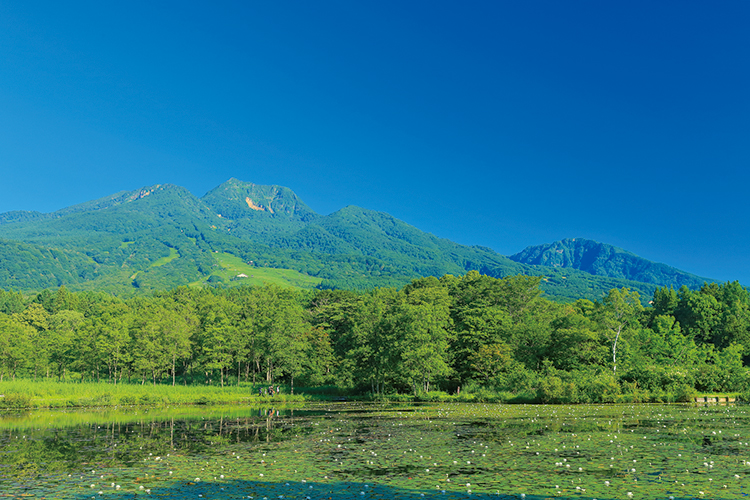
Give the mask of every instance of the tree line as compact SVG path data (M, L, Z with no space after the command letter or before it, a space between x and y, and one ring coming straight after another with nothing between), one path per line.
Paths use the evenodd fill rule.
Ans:
M748 391L750 379L746 362L750 361L750 293L738 283L706 284L699 290L659 288L645 306L639 294L626 288L612 290L598 301L580 300L562 305L542 297L539 277L519 276L497 279L472 271L461 277L418 278L402 288L382 288L365 292L341 290L300 291L273 286L224 288L179 288L142 297L124 298L93 292L72 293L64 287L29 297L14 291L0 291L0 379L22 377L105 381L110 383L237 384L247 382L282 383L292 388L331 385L346 390L372 394L454 392L467 387L530 396L542 402L578 402L615 401L624 394L647 400L684 398L695 392Z

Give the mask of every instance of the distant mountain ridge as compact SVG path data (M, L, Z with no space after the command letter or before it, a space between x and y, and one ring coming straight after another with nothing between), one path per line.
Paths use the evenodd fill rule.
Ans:
M698 288L705 282L714 281L709 279L690 274L667 265L650 261L618 247L582 238L570 238L548 244L527 247L522 251L508 257L513 261L526 264L560 268L570 268L580 270L596 276L606 276L659 285L670 284L676 288L685 285L693 289Z
M509 258L485 247L463 245L426 233L384 212L349 206L324 216L313 211L291 190L284 187L251 184L232 178L199 198L184 188L169 183L122 192L48 213L14 211L0 214L0 288L32 291L63 285L79 290L94 289L126 294L190 284L221 283L222 254L230 254L255 266L294 270L319 279L322 287L361 288L403 285L420 276L460 275L472 269L497 278L519 274L543 276L542 289L553 299L599 298L611 288L627 286L649 297L657 286L686 284L694 289L701 279L661 264L656 264L609 245L577 239L527 249Z

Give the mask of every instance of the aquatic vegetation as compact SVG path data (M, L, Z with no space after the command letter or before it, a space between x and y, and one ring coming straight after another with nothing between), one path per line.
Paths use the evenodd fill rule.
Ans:
M301 402L305 400L305 396L289 394L287 388L272 396L267 395L258 396L258 388L265 388L267 384L242 383L238 385L214 386L175 386L159 384L155 385L97 383L93 382L69 383L61 383L54 380L40 380L18 379L0 381L0 410L4 409L41 408L39 407L60 408L149 405L167 405L190 404L206 405L242 403L247 404L262 404L272 401L279 404L294 401Z
M34 426L14 427L0 419L0 441L5 452L0 459L0 489L17 494L31 494L53 498L130 498L150 495L168 498L332 498L527 498L738 498L750 494L750 418L744 406L635 405L567 406L465 404L308 404L280 409L211 408L212 413L168 416L167 411L133 420L66 427L42 425L39 415Z

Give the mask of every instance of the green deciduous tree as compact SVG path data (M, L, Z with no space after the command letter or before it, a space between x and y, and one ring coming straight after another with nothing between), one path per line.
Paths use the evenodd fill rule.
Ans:
M37 330L25 323L0 312L0 380L1 382L6 374L15 379L17 375L33 362L34 354L34 344L37 334Z
M425 391L429 391L431 381L438 377L447 375L450 371L447 356L451 325L450 308L451 300L446 289L437 286L407 289L406 299L396 314L399 319L396 323L393 333L397 339L394 345L399 351L401 362L401 374L409 380L411 386Z
M624 333L634 329L640 328L638 321L640 314L643 310L639 294L626 288L612 289L597 307L598 320L602 328L602 331L610 343L611 347L613 374L617 372L617 362L618 346Z
M606 362L608 348L604 344L598 324L590 318L576 312L575 308L570 308L567 314L553 321L551 325L552 331L548 353L548 357L556 368L562 370L569 370L584 369L590 366L603 366Z
M76 333L86 321L84 315L80 312L68 310L62 310L50 316L48 333L47 348L49 359L57 373L58 380L65 380L68 367L76 361L77 355L77 350L75 345L76 339Z

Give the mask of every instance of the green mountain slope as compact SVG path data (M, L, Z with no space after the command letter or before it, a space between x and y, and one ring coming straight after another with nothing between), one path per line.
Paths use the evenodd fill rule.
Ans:
M671 285L676 288L685 285L693 289L698 288L705 282L714 281L690 274L664 264L652 262L620 248L590 240L579 238L571 238L549 244L528 247L519 253L513 255L509 258L520 263L550 267L580 270L593 275L624 279L663 286Z
M457 244L424 232L385 213L350 206L312 222L299 232L277 237L270 242L275 247L333 254L349 254L362 256L396 264L421 276L434 275L438 276L447 273L460 274L480 266L492 270L493 274L509 275L522 273L525 268L496 253Z
M33 220L0 223L0 233L3 238L34 245L37 249L57 250L88 259L94 269L86 274L74 273L83 279L74 279L64 273L54 273L57 280L76 289L104 289L123 293L135 288L155 289L196 280L202 275L204 268L211 267L210 247L197 238L203 232L208 230L213 213L185 188L169 185L160 185L131 192L122 193L58 211ZM0 282L1 287L12 287L22 290L39 288L40 281L26 279L13 284ZM8 257L7 266L17 266L19 261L29 261L28 266L36 266L35 260L24 257ZM180 257L163 266L152 266L160 259L173 255L175 250Z
M302 229L307 223L320 217L289 189L281 186L265 186L242 182L233 178L208 192L201 200L208 207L222 220L222 226L240 238L255 240L261 240L271 234Z
M519 274L546 276L542 286L549 296L563 300L602 297L610 288L626 286L639 291L644 297L650 296L657 284L682 285L682 281L658 281L679 275L665 271L654 279L635 255L620 251L613 255L626 255L586 266L593 253L562 249L572 257L558 265L542 252L527 252L526 257L507 258L488 248L464 246L424 232L385 213L349 206L324 217L314 212L289 189L278 186L262 186L231 179L199 199L180 186L165 184L116 194L46 214L35 212L10 212L0 215L0 288L32 291L64 284L74 290L96 289L128 294L189 284L214 283L235 284L226 266L227 255L259 272L242 274L277 277L295 286L358 288L401 286L420 276L452 274L459 275L473 269L496 278ZM283 278L268 268L293 270L309 277Z
M0 281L3 289L28 290L39 290L52 287L58 287L63 284L78 284L90 280L95 280L99 275L99 267L95 261L86 255L79 252L68 251L63 249L8 240L0 239Z

